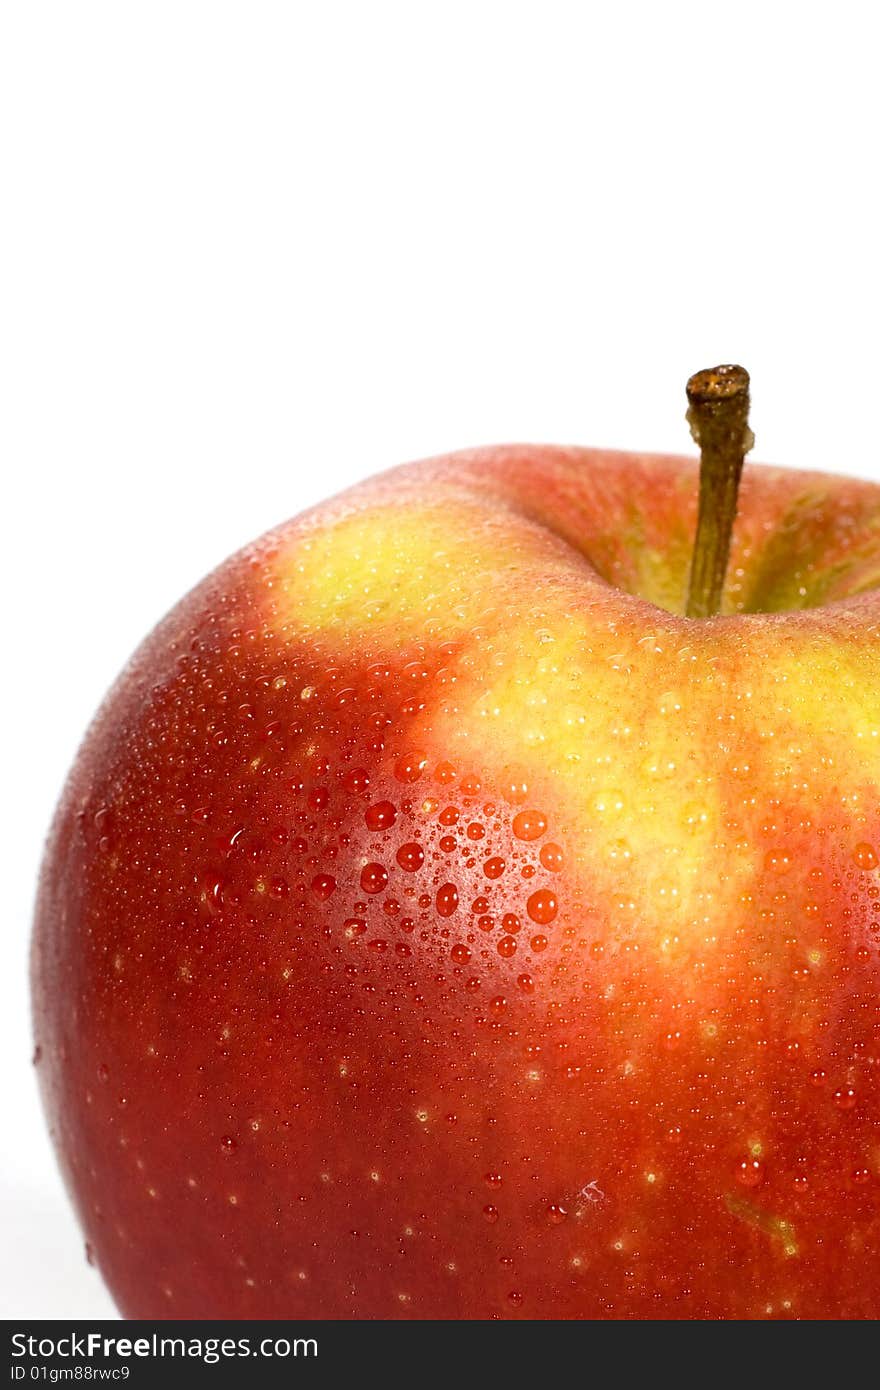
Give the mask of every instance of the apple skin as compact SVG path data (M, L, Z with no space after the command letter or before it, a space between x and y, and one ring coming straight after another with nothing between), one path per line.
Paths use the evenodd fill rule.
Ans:
M148 1318L877 1318L880 1304L880 486L752 466L745 471L723 616L699 623L681 618L698 489L694 461L520 445L451 456L389 472L287 524L224 564L159 624L110 693L80 751L51 829L39 893L32 961L38 1072L54 1141L91 1251L125 1316Z

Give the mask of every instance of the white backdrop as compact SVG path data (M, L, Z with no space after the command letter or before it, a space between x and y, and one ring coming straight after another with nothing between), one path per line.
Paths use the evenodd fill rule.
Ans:
M752 371L756 458L880 478L876 409L880 364L878 256L876 18L870 3L564 3L559 0L369 0L107 3L9 0L0 18L0 279L0 443L4 460L3 866L2 995L4 1112L0 1190L6 1258L0 1269L0 1314L78 1318L113 1312L96 1272L88 1270L46 1138L31 1069L25 966L29 918L41 843L61 782L92 711L129 652L164 610L227 553L273 523L378 468L455 447L518 438L686 451L683 382L695 368L739 359Z

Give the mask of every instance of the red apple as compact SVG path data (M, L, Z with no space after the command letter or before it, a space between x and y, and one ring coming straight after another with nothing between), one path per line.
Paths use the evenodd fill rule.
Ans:
M221 567L159 624L110 693L77 758L52 829L39 894L33 962L38 1067L55 1143L90 1247L123 1313L140 1318L875 1318L880 1304L880 486L753 466L744 477L721 617L682 616L698 499L694 461L560 448L506 447L422 462L384 475L283 526Z

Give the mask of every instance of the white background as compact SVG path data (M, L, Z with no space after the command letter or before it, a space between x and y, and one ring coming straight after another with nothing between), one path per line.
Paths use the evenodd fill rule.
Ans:
M374 470L412 457L497 440L546 440L686 451L683 390L688 373L718 360L740 360L752 371L756 458L879 478L878 37L870 3L574 3L474 0L236 3L6 0L0 21L0 399L3 468L2 889L2 1236L0 1314L78 1318L113 1312L97 1274L89 1269L49 1151L29 1061L26 951L35 875L50 812L87 720L118 668L160 614L224 555L285 516Z

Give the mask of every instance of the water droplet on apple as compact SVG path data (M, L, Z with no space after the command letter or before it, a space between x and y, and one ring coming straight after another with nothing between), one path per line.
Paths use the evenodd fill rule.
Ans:
M547 843L541 847L539 858L542 865L548 872L558 872L563 868L564 856L561 847L554 843Z
M527 798L529 789L527 782L519 769L507 768L502 772L501 790L504 800L510 805L522 804Z
M459 903L459 894L456 886L451 883L446 883L441 886L436 895L436 906L438 914L443 917L449 917L457 910Z
M764 859L765 868L770 872L778 874L785 874L791 869L793 861L789 852L783 848L774 848L767 852Z
M394 825L396 820L396 808L389 800L383 800L371 806L365 811L364 818L368 829L372 831L379 831L388 829Z
M518 839L528 842L541 838L546 832L548 824L546 816L542 812L535 810L526 810L518 813L514 816L512 824L513 833Z
M335 878L329 874L319 873L313 878L311 884L311 888L314 894L322 901L327 900L334 892L337 886Z
M370 862L363 867L360 877L360 883L364 892L373 895L384 890L388 882L388 873L384 865L377 862Z
M549 925L555 918L558 911L558 903L555 895L549 889L539 889L529 896L527 903L527 911L530 918L539 925Z
M209 915L217 915L223 910L223 894L225 885L223 878L213 873L207 875L204 881L204 888L202 896L202 902Z
M399 847L396 854L396 859L399 866L407 872L415 872L423 865L425 857L424 849L416 842L407 842Z
M765 1166L758 1158L748 1157L739 1161L735 1167L735 1179L742 1186L750 1189L758 1187L763 1182L765 1174Z
M345 774L342 783L345 790L356 795L361 794L366 791L370 784L370 777L368 772L362 768L357 768L351 770Z
M397 779L404 783L413 783L420 779L427 766L427 759L423 753L416 752L406 754L400 757L395 765L394 774Z
M859 869L865 871L872 871L878 867L878 856L873 846L867 843L863 842L856 846L853 852L853 860Z

